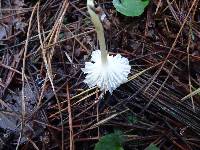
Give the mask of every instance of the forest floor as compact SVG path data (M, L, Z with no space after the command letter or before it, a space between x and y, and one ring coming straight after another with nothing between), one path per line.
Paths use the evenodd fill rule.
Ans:
M126 137L123 146L124 150L142 150L152 144L162 150L191 150L200 149L200 96L199 91L200 81L200 0L152 0L140 17L127 17L117 12L114 7L111 0L98 0L97 6L100 14L106 14L106 18L102 22L105 29L106 44L110 54L116 55L118 53L129 59L131 67L130 80L115 90L112 95L108 93L104 94L95 87L90 89L83 81L85 77L81 69L90 58L92 50L99 48L94 27L87 11L86 0L41 0L39 4L36 0L2 0L0 4L0 130L0 149L12 150L17 148L23 150L40 149L47 149L51 150L62 149L93 150L95 145L102 136L118 131Z

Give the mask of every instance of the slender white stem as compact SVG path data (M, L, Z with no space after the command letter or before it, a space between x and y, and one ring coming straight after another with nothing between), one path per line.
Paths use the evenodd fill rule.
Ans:
M101 55L102 63L105 64L107 63L107 52L108 54L106 47L105 39L104 34L104 30L101 22L98 15L95 13L94 9L95 9L94 5L94 1L92 0L87 0L87 5L88 11L91 17L91 19L95 27L97 34L97 38L99 42L101 53Z

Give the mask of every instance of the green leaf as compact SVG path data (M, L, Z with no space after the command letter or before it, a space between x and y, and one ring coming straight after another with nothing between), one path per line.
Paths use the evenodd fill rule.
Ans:
M144 149L146 150L161 150L154 144L150 144L149 146Z
M113 0L113 4L116 9L116 10L124 15L129 16L137 16L141 15L144 11L145 7L149 4L149 0Z
M124 138L122 134L119 132L115 133L112 133L104 136L100 138L99 142L95 144L95 149L93 150L124 150L122 146L123 141L124 143Z

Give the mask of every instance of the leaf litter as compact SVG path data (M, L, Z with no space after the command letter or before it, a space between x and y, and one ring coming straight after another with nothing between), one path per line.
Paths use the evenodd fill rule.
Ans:
M14 0L10 1L6 0L1 2L0 17L0 101L1 106L0 117L0 149L15 149L21 130L22 119L24 119L23 135L21 141L18 145L20 149L63 149L69 149L71 142L77 150L92 149L101 137L111 134L116 130L120 131L126 139L123 144L123 149L144 149L151 145L156 145L157 148L176 149L200 149L200 111L199 94L191 95L185 99L181 99L199 88L199 52L200 47L199 38L199 9L200 4L198 0L151 1L142 16L134 18L118 14L110 1L100 0L98 4L100 8L99 14L105 14L109 27L104 23L107 46L111 55L119 53L130 60L132 67L130 81L116 89L112 95L107 94L103 95L97 88L89 89L83 82L84 76L81 72L85 61L89 60L93 49L98 48L95 31L86 11L86 1L48 0L38 2L31 1ZM22 63L28 28L27 27L33 8L38 3L37 15L33 16L25 61L24 71L25 75L24 85L25 117L21 117L22 108L21 104L22 90ZM45 49L46 65L41 54ZM51 75L48 79L46 67ZM59 110L56 98L60 104L61 110ZM137 121L130 121L130 118L137 118ZM62 6L68 6L66 11ZM62 15L63 21L58 21ZM73 138L68 135L73 132ZM62 120L58 114L62 113ZM64 138L60 137L63 132ZM55 91L51 90L53 85Z

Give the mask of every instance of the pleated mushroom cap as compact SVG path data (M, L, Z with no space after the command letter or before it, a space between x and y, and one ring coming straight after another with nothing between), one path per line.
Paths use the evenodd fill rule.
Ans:
M128 81L128 75L130 72L131 67L127 58L123 57L119 54L118 54L115 56L111 55L107 55L107 62L106 64L101 62L101 51L99 50L95 50L97 51L93 51L92 54L91 62L86 62L85 64L85 68L82 68L82 71L86 74L87 74L85 79L84 82L90 87L98 86L100 89L100 90L105 92L108 91L112 94L113 90L114 90L122 84Z

